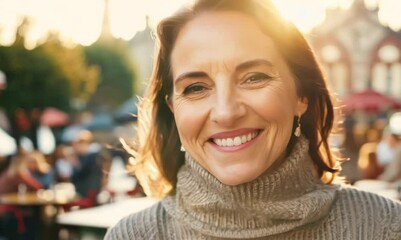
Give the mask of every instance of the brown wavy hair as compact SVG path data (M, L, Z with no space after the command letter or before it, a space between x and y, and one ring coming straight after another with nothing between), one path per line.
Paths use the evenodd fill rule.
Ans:
M181 9L173 15L160 22L157 29L157 38L154 67L149 87L144 97L138 105L138 134L133 153L134 157L130 161L134 171L148 195L159 197L174 193L177 180L177 172L184 163L184 153L180 152L181 145L174 117L167 104L166 100L173 92L173 83L171 67L171 54L178 34L184 25L200 14L209 11L235 11L249 16L256 21L264 33L272 39L288 66L295 80L298 96L306 98L308 102L308 108L301 119L301 129L303 134L309 141L309 154L316 166L319 176L327 183L331 183L337 172L337 162L331 152L328 141L329 135L333 126L334 116L333 104L320 67L311 48L302 33L292 24L283 19L271 2L267 0L199 0ZM288 155L296 141L296 137L292 136L287 148ZM296 121L294 118L294 130Z

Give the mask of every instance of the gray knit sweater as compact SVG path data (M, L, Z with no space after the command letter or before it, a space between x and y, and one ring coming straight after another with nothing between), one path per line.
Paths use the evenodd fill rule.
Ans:
M167 197L153 206L140 212L132 214L122 220L107 232L105 239L110 240L141 239L189 240L198 239L269 239L346 240L350 239L367 240L385 240L396 239L401 240L401 203L371 193L365 192L349 187L343 187L336 185L326 185L321 182L313 169L313 164L308 155L308 141L301 137L293 151L283 164L273 171L268 171L254 181L236 186L227 186L220 182L188 156L186 163L180 170L178 176L177 190L175 195Z

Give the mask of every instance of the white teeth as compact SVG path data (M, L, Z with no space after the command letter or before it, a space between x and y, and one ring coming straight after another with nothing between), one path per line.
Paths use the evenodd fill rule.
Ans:
M241 138L237 136L237 137L234 138L234 145L237 146L241 144Z
M258 134L257 132L252 132L254 133L249 133L245 135L239 136L237 136L233 138L215 139L213 139L213 142L217 144L219 146L226 147L226 146L230 147L233 146L237 146L245 143L255 138Z
M250 141L252 138L252 134L250 133L245 137L247 137L247 141Z

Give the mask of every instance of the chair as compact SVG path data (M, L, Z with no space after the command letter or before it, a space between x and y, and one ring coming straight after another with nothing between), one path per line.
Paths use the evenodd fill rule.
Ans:
M63 204L62 207L64 211L70 211L72 207L77 207L80 209L93 207L97 205L97 194L98 194L96 190L90 190L87 195L87 196L84 197L71 202L66 204Z
M0 214L8 213L12 213L15 217L17 221L17 228L18 234L23 234L26 230L24 220L23 211L19 208L15 206L9 205L1 205L0 203Z

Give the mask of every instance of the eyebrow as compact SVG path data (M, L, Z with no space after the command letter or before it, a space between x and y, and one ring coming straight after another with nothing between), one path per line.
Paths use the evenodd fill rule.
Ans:
M266 65L271 67L275 66L269 61L264 59L254 59L256 60L252 60L244 62L236 66L236 71L240 71L256 66L262 65Z
M189 78L205 77L209 76L204 72L200 71L195 71L197 72L190 72L184 73L180 75L176 78L174 82L176 83L184 79Z
M271 67L275 66L269 61L264 59L255 59L253 60L247 61L239 64L239 65L236 66L235 71L242 71L249 68L256 66L262 65L266 65ZM180 75L176 78L174 82L176 83L184 79L189 78L194 78L205 77L209 76L204 72L200 71L196 71L194 72L187 72Z

